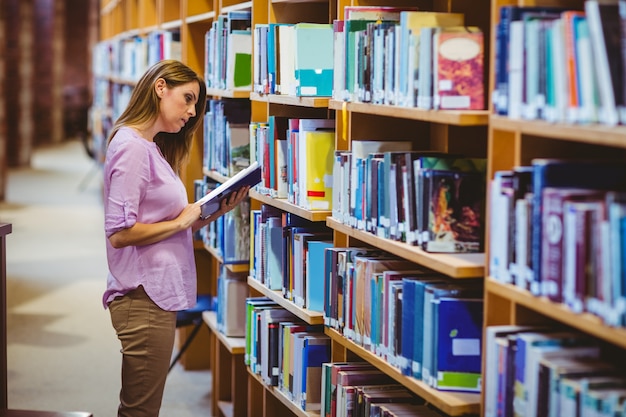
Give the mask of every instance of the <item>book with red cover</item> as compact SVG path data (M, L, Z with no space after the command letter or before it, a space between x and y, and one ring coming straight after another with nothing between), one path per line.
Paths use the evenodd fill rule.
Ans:
M484 35L478 27L448 27L438 29L434 36L434 87L435 91L434 98L435 109L452 109L481 110L485 108L484 73Z

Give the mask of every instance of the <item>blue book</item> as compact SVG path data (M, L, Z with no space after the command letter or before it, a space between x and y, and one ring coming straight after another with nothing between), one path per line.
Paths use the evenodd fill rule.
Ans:
M443 276L439 277L422 278L414 281L413 298L413 312L412 316L408 317L409 334L413 335L411 340L408 335L405 341L403 332L403 356L408 359L410 368L408 375L412 375L416 379L421 380L423 372L424 333L425 329L424 313L425 293L427 287L431 285L440 284L444 284L450 281ZM406 301L402 304L405 306L412 301L405 294L402 299Z
M435 344L436 348L434 359L434 385L437 389L447 391L457 391L480 392L481 388L481 367L483 308L483 298L472 299L445 297L437 301L435 307Z
M401 344L401 354L397 361L400 369L403 375L412 376L412 365L414 332L415 304L413 300L415 299L416 286L417 280L406 278L402 280L402 320L401 333L402 337Z
M325 256L325 249L333 247L333 241L319 241L312 241L308 242L307 273L307 277L305 295L305 304L307 309L320 312L324 312Z
M276 86L277 68L277 30L277 26L292 25L287 23L269 23L267 33L267 68L269 88L269 94L277 94Z
M304 337L304 348L302 354L301 385L302 388L299 400L300 407L305 411L320 411L321 407L321 368L322 364L331 360L330 343L330 338L323 335L312 335Z
M415 342L413 363L414 377L418 377L430 385L434 385L433 378L436 377L434 358L436 354L435 335L435 304L441 297L457 297L478 298L483 296L482 280L466 280L462 282L439 282L432 280L419 285L416 295L416 307L415 320L418 328L414 330ZM418 310L421 305L422 309Z
M281 219L277 217L273 217L268 220L266 233L267 241L266 245L267 261L267 280L265 284L269 290L282 290L283 278L282 260L283 252L282 248L283 240L283 229L281 223Z

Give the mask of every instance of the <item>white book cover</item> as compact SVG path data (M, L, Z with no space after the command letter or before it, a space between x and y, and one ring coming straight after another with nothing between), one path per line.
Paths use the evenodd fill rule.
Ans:
M524 74L524 25L523 21L513 21L510 25L509 58L509 72L508 95L509 99L508 108L508 117L514 119L519 119L522 115L522 94L524 82L523 80Z
M226 90L245 91L251 89L252 78L250 73L251 68L252 46L252 36L250 32L246 31L236 31L228 35L227 50L226 73Z

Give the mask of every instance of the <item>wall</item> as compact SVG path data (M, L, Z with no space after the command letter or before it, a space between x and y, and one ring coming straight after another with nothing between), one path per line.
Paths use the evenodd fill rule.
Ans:
M98 0L1 0L0 5L0 97L0 178L0 201L4 200L6 189L6 167L21 167L30 165L33 150L36 146L59 142L74 138L87 131L87 113L91 97L91 58L90 49L96 40L98 27L97 20Z

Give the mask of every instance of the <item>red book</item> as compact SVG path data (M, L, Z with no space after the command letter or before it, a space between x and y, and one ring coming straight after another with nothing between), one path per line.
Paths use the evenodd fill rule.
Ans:
M480 29L475 27L446 27L437 29L434 38L434 99L435 109L444 110L448 109L481 110L485 108L484 71L484 37Z

